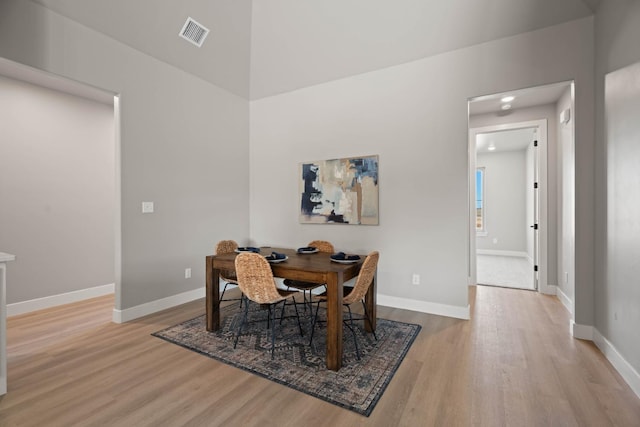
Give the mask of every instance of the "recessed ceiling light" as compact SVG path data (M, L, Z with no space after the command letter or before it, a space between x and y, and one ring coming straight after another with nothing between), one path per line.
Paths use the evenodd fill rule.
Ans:
M502 105L501 109L503 110L507 110L511 109L511 104L505 104L503 105Z
M493 143L493 142L488 146L488 150L491 151L492 151L496 150L496 146Z
M516 98L513 96L506 96L501 99L501 102L506 103L513 101Z

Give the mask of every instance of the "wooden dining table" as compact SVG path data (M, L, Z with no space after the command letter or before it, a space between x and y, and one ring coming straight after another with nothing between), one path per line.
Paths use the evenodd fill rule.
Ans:
M349 264L339 263L332 261L328 253L299 254L295 249L261 247L260 252L264 255L270 255L273 251L287 255L288 260L278 263L271 263L272 270L275 277L326 284L327 290L327 321L326 364L328 369L336 371L342 367L343 347L343 283L357 276L366 256L361 255L359 261ZM226 254L212 255L206 256L206 326L208 331L215 331L219 329L221 324L219 304L220 294L219 279L221 271L235 271L235 264L236 252ZM375 331L376 325L376 273L365 297L366 310L371 319L370 325L365 321L365 327L368 332Z

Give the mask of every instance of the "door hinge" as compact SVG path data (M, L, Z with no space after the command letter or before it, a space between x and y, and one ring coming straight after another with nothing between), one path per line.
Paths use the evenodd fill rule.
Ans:
M538 272L538 265L534 265L534 272Z
M534 140L533 144L534 142L534 147L537 147L538 146L538 142L539 141L535 140Z
M537 189L538 187L538 182L534 182L534 189Z

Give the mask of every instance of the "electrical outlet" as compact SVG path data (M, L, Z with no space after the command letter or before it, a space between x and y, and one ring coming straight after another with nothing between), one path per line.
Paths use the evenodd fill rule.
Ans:
M413 274L412 279L412 284L415 285L419 285L420 283L420 275L418 274Z
M185 271L185 279L187 279L191 278L191 268L186 268Z
M142 202L142 213L153 213L154 211L154 202Z

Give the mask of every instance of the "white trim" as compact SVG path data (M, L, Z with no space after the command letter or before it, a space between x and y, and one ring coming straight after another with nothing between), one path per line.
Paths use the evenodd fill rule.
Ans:
M5 263L3 262L13 261L16 259L15 255L2 252L0 252L0 262Z
M142 317L151 314L205 297L205 288L202 287L197 289L160 299L122 310L113 309L113 322L118 323L122 323Z
M479 255L488 255L501 256L518 257L530 259L530 258L526 252L520 251L493 250L489 249L477 249L476 254Z
M392 296L377 294L377 305L403 309L444 316L466 320L470 319L470 305L464 306L455 306L424 301L420 301Z
M595 327L593 330L593 341L600 350L639 398L640 398L640 374L634 368L618 351Z
M55 295L9 304L7 307L7 316L13 316L18 315L71 303L114 293L114 283Z
M570 314L573 314L572 303L571 299L564 293L560 287L556 287L556 295L560 301Z
M587 325L576 324L572 319L570 322L570 332L572 337L580 339L593 341L594 334L594 330L593 326Z
M6 394L7 390L7 353L6 338L7 334L6 319L6 262L15 259L11 254L0 253L0 335L0 396Z
M122 260L123 256L122 243L122 167L122 145L121 138L122 128L121 124L122 120L121 107L121 94L116 94L113 99L114 111L114 143L115 191L114 210L115 214L114 219L114 260L115 300L114 307L121 307L122 303Z

